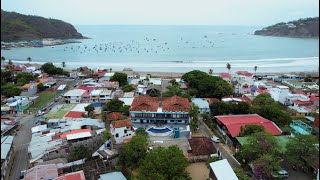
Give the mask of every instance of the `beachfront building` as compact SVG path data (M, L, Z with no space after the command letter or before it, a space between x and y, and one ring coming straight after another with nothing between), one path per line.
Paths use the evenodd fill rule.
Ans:
M134 134L134 130L133 125L131 121L132 120L116 120L111 122L110 128L112 136L117 144L123 143L130 139Z
M282 104L286 105L287 103L287 99L289 92L289 87L285 86L278 86L274 88L271 88L270 93L271 97L276 101L281 103Z
M219 73L218 77L219 76L220 77L224 80L231 84L231 75L228 73Z
M161 125L169 123L172 124L189 124L189 115L190 105L188 99L177 96L169 97L161 99L156 97L146 96L138 96L140 97L135 97L129 110L130 112L130 118L133 123L154 123L158 125Z
M86 91L87 90L79 89L72 89L74 90L70 90L66 92L63 96L64 96L66 104L67 103L81 103L82 101L82 96Z
M251 93L251 86L253 86L254 81L253 74L248 72L249 71L237 71L234 77L233 76L233 81L236 87L235 86L235 90L238 91L234 93L245 94Z

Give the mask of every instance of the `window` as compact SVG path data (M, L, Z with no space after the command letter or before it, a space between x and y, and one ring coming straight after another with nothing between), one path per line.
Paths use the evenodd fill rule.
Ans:
M170 122L174 122L174 120L170 120Z
M178 120L178 122L182 122L182 120Z
M128 133L127 132L127 130L124 130L124 134Z
M117 134L116 132L116 138L120 137L119 136L118 132Z

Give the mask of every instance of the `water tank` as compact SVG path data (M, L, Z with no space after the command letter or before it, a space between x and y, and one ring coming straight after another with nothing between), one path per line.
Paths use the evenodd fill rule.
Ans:
M178 128L174 128L174 138L179 138L180 136L180 129Z

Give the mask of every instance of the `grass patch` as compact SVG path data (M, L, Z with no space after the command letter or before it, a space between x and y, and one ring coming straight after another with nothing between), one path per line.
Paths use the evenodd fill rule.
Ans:
M50 111L45 115L45 118L49 119L54 118L60 118L64 117L64 115L75 107L75 105L73 104L62 104L64 105L59 105L56 106ZM60 107L58 108L57 106L58 106Z
M31 109L35 109L37 110L44 106L45 105L57 95L57 91L43 91L35 95L38 96L39 96L39 101L36 103L30 106Z

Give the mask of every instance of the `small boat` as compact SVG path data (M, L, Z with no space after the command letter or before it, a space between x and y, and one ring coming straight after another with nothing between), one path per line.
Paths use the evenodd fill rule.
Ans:
M51 46L51 48L55 48L55 46Z

